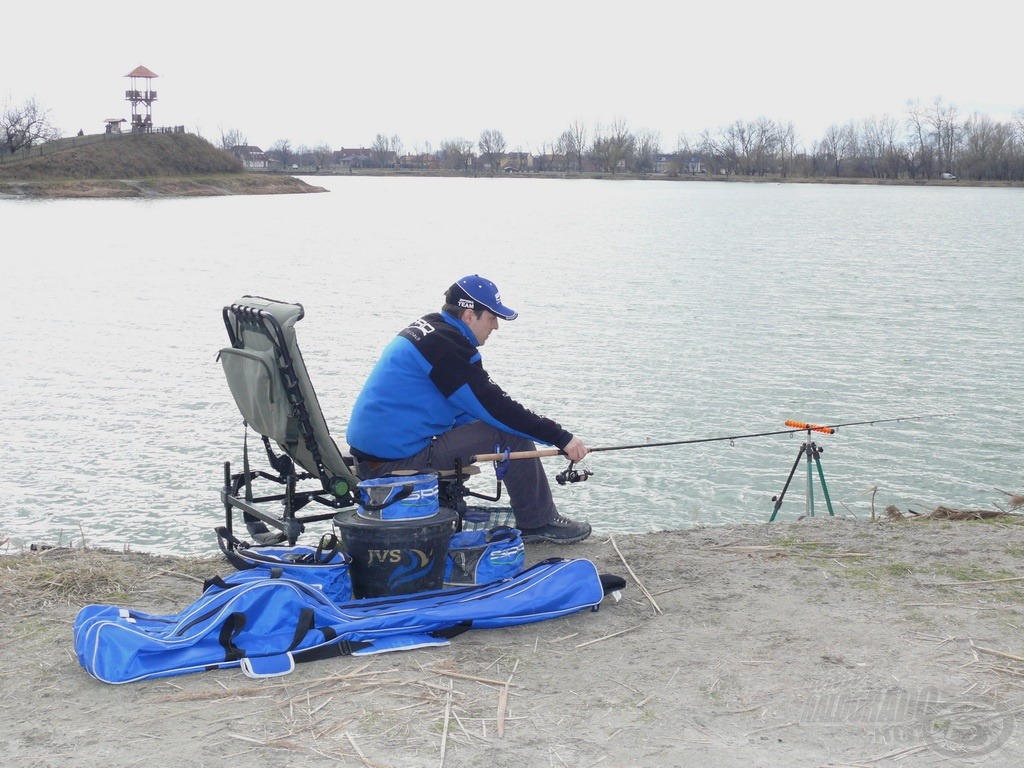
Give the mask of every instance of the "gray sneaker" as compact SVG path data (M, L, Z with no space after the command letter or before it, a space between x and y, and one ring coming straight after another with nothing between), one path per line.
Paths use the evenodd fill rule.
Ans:
M525 543L544 541L565 545L578 543L590 536L592 529L588 522L577 522L557 513L553 520L544 526L536 528L525 528L521 529L522 538Z

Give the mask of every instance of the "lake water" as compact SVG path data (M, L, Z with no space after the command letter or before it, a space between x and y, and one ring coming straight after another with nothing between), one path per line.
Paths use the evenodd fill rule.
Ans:
M14 548L36 541L194 554L214 552L223 461L240 462L243 428L214 356L227 343L220 308L247 293L304 303L306 316L297 329L304 356L336 439L342 444L349 407L381 348L408 321L440 306L443 290L456 278L474 271L494 279L520 318L502 325L482 351L491 376L519 399L600 448L781 430L786 419L830 423L937 414L949 416L850 428L815 437L836 513L869 517L872 502L925 512L938 505L988 508L1022 489L1024 353L1024 190L636 181L334 177L316 180L329 194L168 200L0 201L0 247L8 328L0 416L2 456L0 531ZM590 519L597 531L633 532L767 520L804 438L801 434L597 453L585 463L595 474L588 482L554 489L561 511ZM803 514L806 482L802 466L778 515L783 520ZM548 459L552 477L566 463ZM818 485L816 513L826 513Z

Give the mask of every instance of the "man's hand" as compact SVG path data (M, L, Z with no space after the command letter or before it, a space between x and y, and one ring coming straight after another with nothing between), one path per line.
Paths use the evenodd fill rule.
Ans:
M565 455L573 462L579 462L586 456L589 450L580 438L574 436L571 440L562 450Z

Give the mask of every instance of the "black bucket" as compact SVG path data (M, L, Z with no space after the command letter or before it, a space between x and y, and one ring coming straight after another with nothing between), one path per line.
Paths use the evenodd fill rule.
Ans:
M349 570L354 597L359 598L406 594L442 588L449 542L455 530L458 517L453 509L439 508L437 513L429 518L419 518L404 520L373 520L363 517L355 510L340 512L333 519L345 549L351 558Z

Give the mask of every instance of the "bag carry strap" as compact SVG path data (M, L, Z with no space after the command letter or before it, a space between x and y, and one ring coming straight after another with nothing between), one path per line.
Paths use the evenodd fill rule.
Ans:
M272 566L286 566L290 564L303 565L321 565L342 564L332 562L338 555L342 555L342 563L347 562L347 557L344 553L341 541L334 533L328 533L321 537L314 553L293 562L262 554L246 542L241 541L225 528L221 526L215 529L218 537L218 545L228 561L238 570L249 570L260 564ZM248 561L239 554L239 550L244 551ZM225 542L232 544L230 549ZM313 562L306 560L310 556Z
M245 614L241 612L233 612L226 619L221 627L219 635L219 643L224 648L226 661L237 661L245 656L245 651L239 648L235 644L234 640L245 626L247 620Z
M314 556L314 564L329 564L336 556L342 552L342 542L334 532L326 533L320 538Z
M314 628L315 620L315 615L313 609L306 607L301 610L291 645L289 646L288 651L294 650L303 640L310 630Z
M506 541L513 541L521 534L518 529L508 526L498 526L487 531L485 535L485 542L490 543Z
M351 641L338 638L337 633L330 627L325 627L320 630L324 635L326 643L315 647L292 653L292 657L296 663L319 660L350 655L356 651L369 647L372 643L365 641Z
M215 575L204 580L202 591L205 594L212 586L222 591L230 589L236 585L228 582L219 575ZM271 567L266 578L278 579L283 578L284 574L283 570L279 567Z
M219 547L226 558L237 570L248 570L256 567L256 563L250 563L241 558L237 553L236 549L248 549L248 545L237 538L223 526L215 528ZM228 547L225 542L231 543L231 548Z

